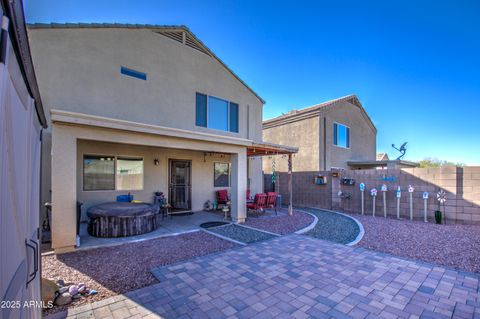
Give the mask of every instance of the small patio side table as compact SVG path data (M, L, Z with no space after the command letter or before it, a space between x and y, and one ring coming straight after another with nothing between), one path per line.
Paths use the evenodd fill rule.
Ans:
M228 201L224 207L223 206L222 210L224 213L224 220L227 220L228 218L228 214L230 211L230 202Z

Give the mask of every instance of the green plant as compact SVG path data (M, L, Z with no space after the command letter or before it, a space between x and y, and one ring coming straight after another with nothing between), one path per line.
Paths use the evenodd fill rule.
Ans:
M440 210L436 210L435 213L435 220L436 224L442 224L442 212Z

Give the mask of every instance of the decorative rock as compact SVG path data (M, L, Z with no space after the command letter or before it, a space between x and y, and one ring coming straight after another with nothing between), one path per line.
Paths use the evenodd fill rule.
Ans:
M77 286L73 285L69 287L68 291L71 296L73 296L77 294L78 294L79 291L78 290Z
M65 284L64 280L60 279L56 281L56 284L61 287L64 287L65 285Z
M46 305L49 301L53 301L55 299L55 295L59 288L56 283L51 280L50 280L43 278L41 280L41 296L42 300Z
M95 295L99 292L95 291L97 290L91 289L88 294L89 295Z
M55 300L55 304L59 306L65 305L69 304L72 300L72 299L71 295L67 292L64 293L59 295Z
M68 292L69 288L68 290L68 287L62 287L58 290L60 294L62 294L66 292Z
M85 292L86 288L86 286L81 286L79 285L78 289L78 293L81 294Z
M80 299L82 296L79 294L75 294L77 295L72 296L72 299Z

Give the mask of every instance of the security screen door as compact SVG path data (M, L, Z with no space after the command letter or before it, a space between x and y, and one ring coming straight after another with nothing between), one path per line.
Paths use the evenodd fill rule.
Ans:
M171 159L170 162L170 166L169 183L170 187L169 196L169 201L171 205L173 210L191 210L191 161L185 160L175 160Z

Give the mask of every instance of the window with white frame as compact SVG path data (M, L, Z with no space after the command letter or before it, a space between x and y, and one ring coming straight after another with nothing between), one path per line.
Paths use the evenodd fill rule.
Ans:
M230 164L228 163L214 162L214 187L229 187L230 185Z
M239 125L238 121L239 115L239 105L236 103L218 98L213 96L209 96L200 93L196 93L196 125L213 129L238 133L239 129Z
M336 146L346 148L350 148L350 128L345 125L338 123L334 123L333 126L333 144Z
M83 188L85 191L100 190L115 190L115 156L91 155L84 155L83 162Z
M116 174L116 190L143 190L143 158L117 157Z
M90 191L123 190L143 190L143 181L144 171L143 158L135 157L128 157L101 155L84 155L83 160L83 191Z

